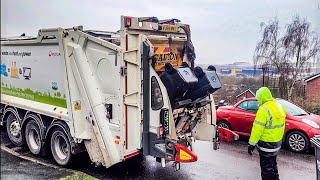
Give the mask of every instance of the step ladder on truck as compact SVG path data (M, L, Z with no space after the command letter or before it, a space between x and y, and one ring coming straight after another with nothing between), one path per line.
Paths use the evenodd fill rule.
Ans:
M92 162L98 165L109 167L139 154L154 156L165 168L166 162L173 162L176 170L180 169L180 162L196 162L198 158L195 152L195 140L214 141L214 150L218 148L219 141L232 141L237 139L238 135L228 130L215 126L216 113L212 93L222 87L213 65L205 69L195 66L195 57L194 48L191 41L190 26L182 23L177 19L159 20L155 17L144 17L140 18L125 16L121 16L121 29L117 32L86 30L81 26L74 27L69 29L57 28L39 30L37 38L25 36L1 39L1 122L6 128L10 140L17 146L27 145L31 152L36 155L44 155L51 152L55 161L60 165L67 166L72 162L74 155L81 152L87 152Z

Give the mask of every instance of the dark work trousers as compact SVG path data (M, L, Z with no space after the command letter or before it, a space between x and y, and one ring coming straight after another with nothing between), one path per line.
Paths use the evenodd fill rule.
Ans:
M263 152L259 150L260 161L261 173L262 180L279 180L279 176L278 171L276 158L278 153L269 153Z

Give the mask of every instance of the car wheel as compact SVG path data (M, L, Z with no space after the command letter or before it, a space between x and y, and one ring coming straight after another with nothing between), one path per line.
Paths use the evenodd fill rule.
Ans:
M50 145L52 154L54 159L59 165L66 166L70 165L72 163L72 159L71 146L69 140L67 136L61 128L56 128L52 134L51 137Z
M218 128L219 127L225 128L231 130L231 126L227 121L221 120L223 121L219 121L217 124Z
M286 143L288 147L291 151L296 152L302 153L308 151L310 146L310 142L308 137L303 133L298 131L293 131L288 134L286 138Z
M25 133L26 141L30 151L34 154L37 155L41 153L42 147L40 131L39 125L33 120L31 120L27 123Z
M17 117L12 113L11 112L7 119L6 124L7 133L10 140L13 144L17 146L21 146L25 144L23 134L21 128L21 124Z

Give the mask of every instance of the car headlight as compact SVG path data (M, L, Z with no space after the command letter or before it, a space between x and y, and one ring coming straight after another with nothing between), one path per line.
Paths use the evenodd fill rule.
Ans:
M302 119L303 122L315 128L319 128L318 129L320 128L318 124L315 122L311 120L307 119Z

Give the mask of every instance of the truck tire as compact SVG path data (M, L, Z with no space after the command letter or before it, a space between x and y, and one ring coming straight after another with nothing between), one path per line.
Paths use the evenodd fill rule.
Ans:
M52 133L50 143L51 150L53 157L57 164L61 165L62 166L67 166L71 164L72 162L72 155L70 142L67 135L65 133L61 128L55 128Z
M6 124L7 133L10 140L13 144L17 146L21 146L25 144L24 140L24 136L21 130L21 124L19 120L18 119L15 114L11 113L10 113L7 119Z
M31 120L27 123L25 131L25 136L28 147L31 152L36 155L40 154L42 149L41 137L40 128L36 121L35 120Z

